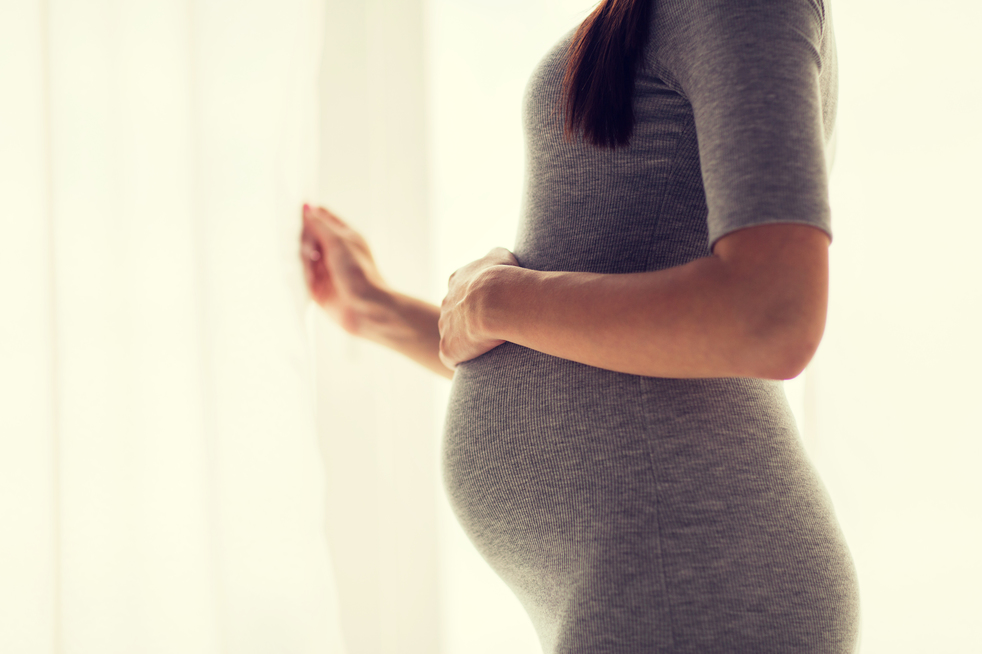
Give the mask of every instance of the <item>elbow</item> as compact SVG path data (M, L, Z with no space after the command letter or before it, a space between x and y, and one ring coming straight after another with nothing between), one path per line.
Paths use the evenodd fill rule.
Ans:
M745 352L740 361L751 376L774 379L790 379L801 373L814 356L824 332L828 297L828 237L826 233L809 225L773 224L739 230L720 239L715 250L732 283L728 295L734 304L731 309L738 322L737 337Z
M818 343L800 343L782 348L778 351L772 352L768 358L770 363L760 376L765 379L784 380L792 379L800 375L811 361L817 349Z
M752 338L754 344L747 350L755 353L751 376L765 379L782 380L793 379L802 373L814 356L822 339L825 323L824 307L819 311L810 311L808 316L802 316L795 320L770 320L763 328L756 330Z

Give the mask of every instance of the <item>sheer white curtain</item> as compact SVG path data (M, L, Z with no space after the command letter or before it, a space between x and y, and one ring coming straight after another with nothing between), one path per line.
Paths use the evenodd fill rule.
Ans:
M442 407L435 408L435 392L449 383L399 355L346 335L313 306L308 317L316 353L318 426L328 472L327 526L336 569L343 627L350 654L434 654L440 652L437 507L445 504L438 478L438 446ZM433 281L433 224L431 217L424 59L424 2L420 0L327 0L323 60L320 79L320 170L315 201L331 208L365 235L388 282L397 289L439 303L443 285Z
M173 1L28 0L0 4L0 596L0 650L13 653L256 652L341 652L332 570L323 533L325 483L316 432L312 373L305 329L302 278L296 257L300 206L315 190L317 91L323 8L317 0Z

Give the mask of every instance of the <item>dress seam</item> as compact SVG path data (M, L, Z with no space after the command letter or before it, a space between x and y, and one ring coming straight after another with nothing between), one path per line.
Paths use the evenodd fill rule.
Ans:
M655 491L655 524L658 547L658 569L665 594L665 609L668 615L668 640L670 649L674 649L675 645L674 613L665 570L665 554L661 526L661 503L662 491L658 479L650 436L652 431L645 405L646 390L644 386L644 378L636 377L637 399L642 427L642 441L647 454L649 471Z

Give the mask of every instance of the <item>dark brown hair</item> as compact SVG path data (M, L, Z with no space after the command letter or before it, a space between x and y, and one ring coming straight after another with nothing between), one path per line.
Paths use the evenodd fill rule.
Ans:
M599 147L614 147L627 145L633 132L634 122L633 99L636 73L642 62L642 53L647 41L651 0L603 0L579 27L570 46L568 63L563 82L564 129L567 139L582 135L585 140Z

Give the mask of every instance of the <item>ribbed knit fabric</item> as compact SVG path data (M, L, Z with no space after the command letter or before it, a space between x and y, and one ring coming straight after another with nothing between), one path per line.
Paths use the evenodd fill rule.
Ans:
M845 654L853 651L857 635L858 599L854 570L827 495L803 451L781 382L751 379L684 380L635 376L593 368L507 343L456 369L444 441L444 475L451 503L475 546L525 605L548 654ZM654 0L650 43L636 89L637 126L630 147L612 151L563 140L559 98L570 34L545 56L529 82L526 99L527 176L524 209L515 251L521 265L532 269L622 273L663 269L709 255L714 240L743 226L792 221L830 231L826 170L835 112L835 54L828 8L818 0Z

